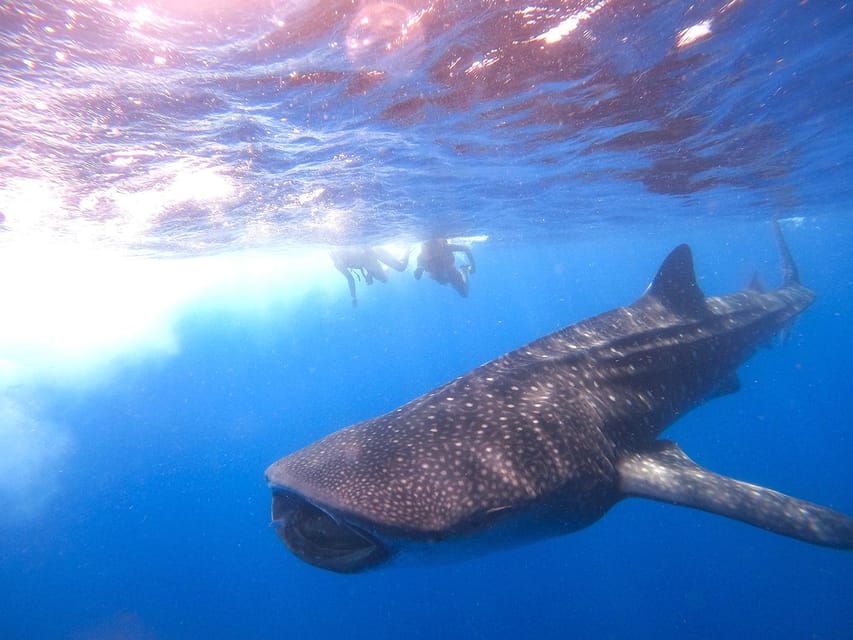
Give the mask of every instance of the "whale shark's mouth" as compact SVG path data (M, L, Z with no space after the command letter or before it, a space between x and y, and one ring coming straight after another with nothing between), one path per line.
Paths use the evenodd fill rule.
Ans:
M272 519L278 535L290 550L305 562L325 569L341 573L357 573L382 563L390 558L391 553L381 541L366 531L348 522L334 518L322 509L291 493L273 490Z

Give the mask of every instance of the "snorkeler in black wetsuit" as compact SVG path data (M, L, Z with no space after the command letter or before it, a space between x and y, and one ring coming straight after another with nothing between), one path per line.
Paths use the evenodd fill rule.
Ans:
M347 279L353 307L357 306L358 302L356 296L354 275L364 280L370 286L375 279L382 282L387 282L388 278L382 263L400 272L407 269L410 249L407 249L402 261L396 258L384 249L365 246L340 247L330 252L335 266Z
M475 273L475 264L472 252L468 246L448 243L447 239L432 239L423 243L417 261L418 265L414 273L415 279L420 279L424 271L428 272L431 278L441 284L451 284L456 291L463 297L467 297L469 289L469 275ZM468 263L457 268L455 262L454 252L461 252L466 255Z

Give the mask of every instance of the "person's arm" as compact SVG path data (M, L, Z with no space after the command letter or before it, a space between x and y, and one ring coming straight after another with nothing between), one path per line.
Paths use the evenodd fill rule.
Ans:
M467 259L470 273L474 273L476 269L473 254L471 250L467 245L462 245L452 244L448 246L451 252L461 252L465 254Z
M406 270L411 249L407 249L404 258L401 260L398 259L388 251L382 248L374 248L373 251L378 260L397 271L401 272Z

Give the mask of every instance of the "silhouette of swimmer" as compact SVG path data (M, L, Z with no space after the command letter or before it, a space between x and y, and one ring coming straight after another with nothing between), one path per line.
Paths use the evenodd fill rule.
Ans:
M424 271L428 272L431 278L441 284L451 284L456 291L463 297L467 297L469 289L469 275L475 273L475 263L473 255L468 246L448 243L447 239L433 239L422 243L420 253L417 261L418 265L414 273L415 278L419 280ZM457 251L466 254L468 263L457 268L454 255Z
M367 285L371 285L374 279L385 283L388 279L383 264L401 272L407 268L410 250L408 248L402 260L398 259L384 249L365 246L349 246L335 249L330 253L335 266L347 279L353 307L358 305L355 288L355 276L365 281Z

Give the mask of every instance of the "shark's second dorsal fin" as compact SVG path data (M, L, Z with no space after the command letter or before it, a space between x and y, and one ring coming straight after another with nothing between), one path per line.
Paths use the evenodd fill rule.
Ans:
M701 315L707 311L704 294L697 283L693 264L692 253L689 246L684 243L673 249L663 262L651 284L644 295L653 297L670 310L683 315L694 316Z
M694 508L736 519L777 533L811 543L844 549L853 549L853 519L826 507L788 496L764 487L750 484L714 473L696 464L674 442L662 440L653 443L647 450L626 455L617 464L620 491L627 496L644 497Z
M754 273L747 290L757 293L764 293L766 290L757 272Z

